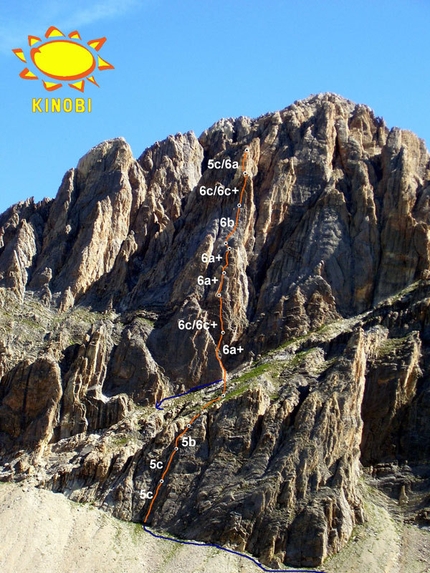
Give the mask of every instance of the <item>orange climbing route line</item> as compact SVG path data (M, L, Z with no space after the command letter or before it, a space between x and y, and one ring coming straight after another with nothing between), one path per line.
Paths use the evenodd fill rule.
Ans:
M178 445L181 438L191 429L192 425L203 413L210 406L224 398L227 388L227 371L222 361L221 354L221 346L223 338L225 334L223 315L223 304L222 291L226 274L226 270L229 266L229 257L231 249L228 244L229 239L236 233L239 223L240 213L242 208L242 204L249 176L245 170L246 161L249 151L245 149L242 159L241 164L243 179L239 200L236 210L235 222L233 227L224 240L225 252L225 262L221 270L220 284L215 294L219 299L220 336L215 350L216 358L220 366L222 373L223 387L222 394L206 403L202 406L200 412L193 416L184 429L177 436L174 443L175 445L159 481L144 519L145 525L151 514L160 490L169 471L174 458L179 449Z
M241 166L243 175L243 182L240 194L239 202L236 211L235 223L233 228L226 237L225 242L226 249L225 254L225 263L222 268L221 275L220 284L216 293L220 301L219 313L220 323L220 336L216 348L216 357L222 371L223 387L223 394L225 394L227 387L227 372L220 356L221 352L220 350L224 334L224 325L222 307L223 309L222 295L221 295L226 274L226 270L229 265L229 260L230 248L228 245L228 240L235 234L238 227L239 220L244 194L249 176L245 170L245 162L249 152L245 151L242 158Z

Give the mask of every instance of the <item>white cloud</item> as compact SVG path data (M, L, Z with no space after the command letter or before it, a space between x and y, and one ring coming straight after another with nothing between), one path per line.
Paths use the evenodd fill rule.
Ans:
M88 0L74 0L73 4L67 3L62 0L46 0L36 3L32 0L25 0L16 4L0 7L0 52L9 54L13 48L21 47L28 34L41 34L47 26L52 25L65 28L65 31L83 26L108 18L117 16L143 4L140 0L99 0L89 5Z
M106 18L110 18L126 12L132 8L139 5L138 0L123 0L120 2L117 0L101 0L89 5L87 0L76 0L72 10L68 9L64 10L64 1L53 1L55 5L57 13L54 17L61 19L61 25L68 27L76 27L86 25Z

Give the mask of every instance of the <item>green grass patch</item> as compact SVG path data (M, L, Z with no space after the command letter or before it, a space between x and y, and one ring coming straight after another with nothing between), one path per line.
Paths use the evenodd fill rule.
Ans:
M409 285L394 295L393 295L384 301L382 301L382 305L383 304L388 302L391 303L399 301L402 297L412 292L419 286L421 281L417 281Z
M113 436L111 440L111 444L116 447L121 447L126 445L132 440L132 436L116 435L114 436Z
M137 544L141 544L144 533L143 528L141 523L132 523L131 526L131 536L133 543Z
M294 369L298 367L303 361L308 354L315 350L315 348L312 348L299 352L293 357L285 363L285 367L289 369Z
M282 343L276 350L277 351L284 349L294 344L295 343L300 342L306 339L310 336L310 333L306 334L295 337L293 337Z
M264 373L270 371L274 369L274 363L267 362L260 364L253 368L248 372L240 376L237 380L238 383L245 382L251 380Z
M271 362L266 362L258 365L240 376L235 380L236 386L226 394L226 398L229 399L237 397L241 395L254 386L253 381L256 382L258 377L264 374L269 373L273 382L277 383L279 380L279 376L283 369L286 363L285 361L272 360Z
M244 382L244 383L238 385L233 389L232 390L227 392L226 395L226 399L232 399L237 397L245 393L250 387L249 383Z
M384 341L381 344L377 349L377 358L382 358L390 354L395 353L398 351L410 341L410 333L404 337L400 338L388 338Z
M149 319L141 316L138 316L134 318L134 320L136 323L140 323L139 322L145 325L150 327L152 330L154 327L155 321Z

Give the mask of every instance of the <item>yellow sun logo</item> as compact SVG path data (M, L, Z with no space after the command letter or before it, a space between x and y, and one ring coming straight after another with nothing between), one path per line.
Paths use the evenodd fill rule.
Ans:
M70 87L84 92L85 79L99 87L93 73L96 68L101 71L115 68L111 64L101 58L97 53L106 41L104 37L88 41L86 46L82 43L79 31L73 31L66 37L58 28L51 26L44 35L49 40L43 42L41 38L34 36L28 36L28 43L31 48L30 57L36 69L47 78L41 78L46 90L53 91L62 87L65 81ZM39 76L26 67L19 75L22 79L33 80L39 79ZM12 50L22 62L27 63L24 51L20 48Z

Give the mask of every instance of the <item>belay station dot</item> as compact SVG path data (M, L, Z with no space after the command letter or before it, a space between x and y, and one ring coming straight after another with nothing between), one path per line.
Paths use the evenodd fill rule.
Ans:
M247 171L243 171L244 178L242 184L242 189L239 196L239 201L236 205L237 211L235 209L235 221L229 218L220 219L220 228L230 227L222 243L225 247L224 256L223 258L220 253L218 256L202 257L203 262L207 262L207 258L212 262L219 261L219 266L221 266L221 279L213 278L208 281L208 285L212 282L219 283L218 289L214 288L216 297L220 299L219 306L219 324L214 321L210 323L204 323L206 329L210 326L222 328L215 350L215 355L219 362L223 372L223 380L218 380L214 382L197 386L181 394L165 398L166 400L178 397L198 389L203 389L219 382L223 382L222 393L203 405L200 412L194 416L191 420L179 434L174 444L180 444L184 447L191 445L196 445L196 441L191 438L182 438L188 430L193 428L192 423L198 420L204 410L214 403L227 397L227 372L223 364L223 352L229 353L233 349L237 350L235 346L231 347L227 345L222 346L223 337L227 334L224 329L223 314L223 291L222 287L223 283L223 278L228 275L227 269L229 266L229 254L234 248L229 246L229 240L237 233L242 206L243 196L246 189L246 181ZM160 488L158 487L148 510L145 521L151 513L154 502ZM176 445L173 449L175 454L180 448ZM242 166L244 165L246 156L242 156ZM161 478L158 484L163 484L165 480ZM167 468L162 476L166 476L169 468ZM234 203L232 203L229 208L234 210ZM234 192L238 194L239 190L235 187ZM169 461L169 466L174 455L173 453ZM245 152L249 152L249 147L245 147ZM239 164L239 162L235 162L235 169ZM193 323L188 322L186 328L190 325ZM221 161L216 163L221 165ZM224 224L225 220L229 224ZM196 424L197 429L200 424ZM220 261L225 259L224 263ZM224 350L228 348L228 352Z

